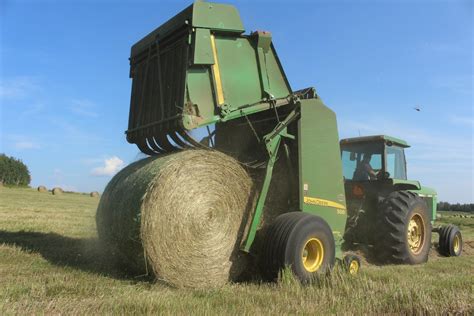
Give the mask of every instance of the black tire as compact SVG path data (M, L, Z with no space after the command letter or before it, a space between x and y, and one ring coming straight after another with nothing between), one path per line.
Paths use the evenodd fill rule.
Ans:
M408 191L395 191L390 194L379 204L377 222L376 220L377 227L375 247L375 257L382 263L407 264L419 264L427 261L431 244L431 235L432 233L431 222L426 202L415 193Z
M321 218L311 214L300 212L291 212L280 215L276 218L269 228L265 236L262 252L260 256L260 267L263 277L267 280L272 281L276 279L280 271L286 267L290 267L295 276L303 283L311 280L315 274L327 271L334 266L335 258L335 241L331 230L328 224ZM312 266L310 271L304 267L311 264L312 261L316 264ZM323 253L322 258L317 255Z
M439 231L439 246L438 244L439 251L442 255L447 257L456 256L460 256L462 252L462 236L460 231L458 227L452 224L441 227Z
M355 255L351 254L349 254L343 257L343 267L346 271L352 275L357 275L361 267L361 262L359 257Z

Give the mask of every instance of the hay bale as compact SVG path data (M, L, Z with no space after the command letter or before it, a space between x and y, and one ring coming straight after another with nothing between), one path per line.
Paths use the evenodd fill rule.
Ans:
M120 258L127 261L132 271L145 271L144 254L157 279L162 280L176 287L216 287L238 278L245 268L246 258L239 252L239 247L252 202L252 180L244 169L233 159L219 152L204 150L189 150L157 158L148 158L130 165L117 174L107 186L100 201L96 219L100 238L117 251Z
M40 192L46 192L48 191L46 187L41 185L39 187L38 185L37 191Z
M99 193L96 191L94 191L90 193L90 196L93 197L99 197Z
M63 193L64 192L60 187L56 187L52 189L52 194L55 195L59 195Z

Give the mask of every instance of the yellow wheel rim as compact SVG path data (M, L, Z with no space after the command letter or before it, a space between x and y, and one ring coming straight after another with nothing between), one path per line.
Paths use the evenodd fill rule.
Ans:
M301 256L303 265L305 269L309 272L314 272L318 270L321 266L323 262L324 256L324 248L322 243L319 239L315 238L310 238L305 244L303 248Z
M349 266L349 273L352 275L354 275L358 273L359 269L359 264L356 260L352 260Z
M454 252L457 254L459 252L460 248L460 244L462 244L460 242L459 235L456 234L454 238L454 244L453 249L454 247Z
M408 227L407 234L407 238L410 249L413 254L418 254L422 250L424 243L425 236L424 223L422 217L418 214L414 214L410 220Z

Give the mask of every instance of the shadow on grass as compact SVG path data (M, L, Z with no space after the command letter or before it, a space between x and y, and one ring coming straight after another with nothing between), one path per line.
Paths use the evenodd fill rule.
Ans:
M11 232L0 230L0 244L4 244L18 247L27 252L38 253L44 258L51 263L58 266L69 267L110 277L118 279L123 279L139 281L149 281L152 279L148 276L137 276L136 272L128 270L124 263L109 249L103 247L97 238L74 238L62 236L54 233L28 232L23 231L15 232Z

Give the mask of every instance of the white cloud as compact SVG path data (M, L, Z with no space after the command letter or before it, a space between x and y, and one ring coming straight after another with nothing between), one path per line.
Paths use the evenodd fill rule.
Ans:
M97 176L111 176L118 172L118 171L124 167L124 161L119 158L120 157L114 156L112 157L104 160L104 166L94 168L91 173L92 175Z
M454 124L459 125L463 125L474 126L474 118L472 117L466 117L455 115L454 114L451 118L451 122Z
M19 150L32 149L38 149L40 148L39 144L34 143L30 141L19 141L14 144L15 148Z
M4 80L0 81L0 98L7 99L20 99L25 98L36 92L37 92L41 89L37 82L33 77L23 76L21 77L16 77L8 80Z
M92 101L85 99L75 99L70 103L72 103L69 109L73 113L78 115L83 116L94 118L98 117L98 114L93 110L97 107L95 105Z

